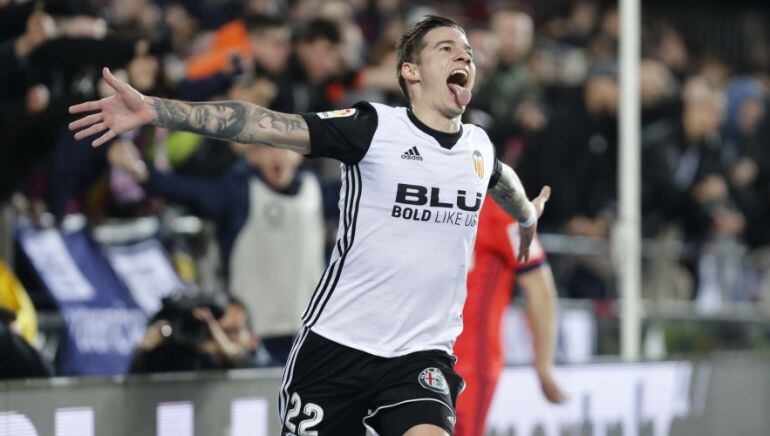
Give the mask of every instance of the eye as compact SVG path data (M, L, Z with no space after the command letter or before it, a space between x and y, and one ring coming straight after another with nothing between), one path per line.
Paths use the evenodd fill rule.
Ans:
M450 51L450 47L448 46L443 46L439 49L442 51L443 51L447 52Z

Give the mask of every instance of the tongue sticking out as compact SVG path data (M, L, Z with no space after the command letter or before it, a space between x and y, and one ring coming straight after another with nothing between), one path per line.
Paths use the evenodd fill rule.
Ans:
M449 83L448 85L454 96L457 104L462 107L466 107L470 101L472 96L471 91L457 84Z

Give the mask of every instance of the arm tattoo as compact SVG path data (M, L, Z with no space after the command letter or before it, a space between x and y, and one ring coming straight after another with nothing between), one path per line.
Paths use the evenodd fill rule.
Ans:
M501 176L496 185L489 190L489 193L502 209L511 216L521 223L527 222L533 210L530 206L530 202L526 195L524 188L514 170L507 165L503 164Z
M174 130L183 130L219 139L244 143L263 143L302 152L309 152L309 136L307 124L301 116L277 112L251 104L234 101L210 102L195 103L149 97L147 102L156 114L154 124Z

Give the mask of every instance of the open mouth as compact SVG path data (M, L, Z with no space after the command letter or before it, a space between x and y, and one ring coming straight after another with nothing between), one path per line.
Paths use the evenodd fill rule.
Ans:
M468 72L463 69L457 69L452 71L447 79L447 84L452 95L453 95L458 106L463 107L467 106L472 96L470 91L465 86L468 81Z
M464 87L467 82L468 78L468 73L463 70L460 69L452 71L447 79L447 84L455 84Z

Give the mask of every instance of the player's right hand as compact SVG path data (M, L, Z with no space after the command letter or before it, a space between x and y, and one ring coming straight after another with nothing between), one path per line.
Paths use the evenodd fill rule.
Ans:
M73 114L80 114L88 112L96 112L85 116L69 124L69 130L80 130L74 135L77 140L104 132L100 137L92 141L92 146L97 147L121 134L153 121L155 114L151 107L145 103L145 97L131 86L112 75L108 68L104 68L102 72L105 80L115 91L114 95L99 100L91 101L69 107L69 112Z

